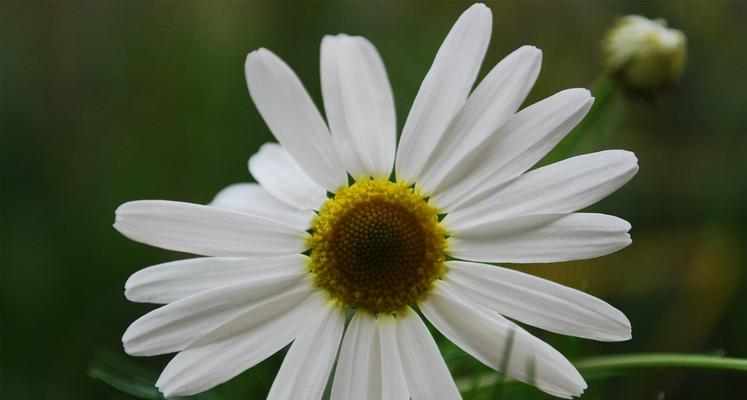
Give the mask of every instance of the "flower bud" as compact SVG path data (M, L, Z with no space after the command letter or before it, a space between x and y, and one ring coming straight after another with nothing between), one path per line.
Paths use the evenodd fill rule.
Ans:
M640 16L632 15L619 19L615 25L607 34L602 43L602 49L605 68L610 75L628 91L646 96L653 96L674 85L678 82L684 68L686 57L686 37L681 31L665 27L667 22L661 19L651 20Z

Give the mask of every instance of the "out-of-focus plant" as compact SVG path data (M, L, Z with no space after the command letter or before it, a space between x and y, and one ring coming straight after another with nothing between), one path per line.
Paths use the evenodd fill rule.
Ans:
M602 43L603 62L607 74L628 92L646 97L656 96L678 83L683 72L687 56L685 34L679 30L668 28L665 20L661 19L651 20L641 16L631 15L619 19L608 32Z
M602 39L601 48L602 73L592 85L592 93L595 98L595 103L586 118L565 138L551 155L548 161L557 161L579 152L590 151L592 147L599 147L607 140L623 117L628 101L633 100L655 100L660 98L662 94L676 85L680 80L684 71L687 55L685 34L679 30L668 28L665 19L652 20L636 15L628 15L617 20Z

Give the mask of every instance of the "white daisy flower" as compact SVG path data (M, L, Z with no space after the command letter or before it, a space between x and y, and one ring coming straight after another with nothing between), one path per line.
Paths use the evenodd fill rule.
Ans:
M259 184L237 184L224 189L209 206L167 201L134 201L117 208L115 227L127 237L153 246L205 256L153 266L135 273L127 282L125 296L132 301L166 304L135 321L122 337L126 352L137 356L176 353L156 383L165 396L193 395L223 383L291 344L268 397L272 399L320 399L335 363L331 399L453 399L461 397L435 343L414 305L443 335L484 364L553 395L567 398L580 395L587 385L572 364L556 350L527 332L512 319L557 333L604 341L629 340L631 325L623 313L593 296L528 274L479 262L538 263L583 259L605 255L630 245L629 223L613 216L577 212L615 191L637 172L637 160L631 152L614 150L584 155L525 172L548 153L588 111L593 100L586 89L569 89L516 112L539 74L541 51L529 46L520 48L498 63L471 92L491 35L491 11L480 3L469 8L450 30L420 88L397 145L393 97L382 60L373 45L364 38L342 35L325 37L321 46L321 78L327 124L293 71L268 49L249 53L245 66L250 95L279 144L266 144L249 160L249 169ZM509 361L501 359L508 339L512 342ZM346 328L346 311L354 313Z

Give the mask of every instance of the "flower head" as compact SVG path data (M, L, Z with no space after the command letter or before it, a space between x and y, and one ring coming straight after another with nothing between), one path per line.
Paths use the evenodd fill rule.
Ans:
M342 189L323 204L312 224L311 250L309 267L315 278L315 283L344 307L376 314L398 312L424 298L431 289L436 279L441 277L444 271L446 243L445 232L438 222L437 210L426 202L417 191L402 184L383 180L362 179L351 186Z
M678 83L684 69L686 58L686 36L680 31L666 27L666 21L660 19L652 20L636 15L622 17L607 34L602 44L602 48L605 66L608 72L629 91L647 95L655 94Z
M555 262L606 255L630 244L629 223L613 216L577 212L615 191L637 173L637 158L627 151L606 151L580 156L529 171L585 116L593 100L586 89L569 89L518 111L539 73L541 52L532 46L521 47L496 65L471 92L491 34L491 12L482 4L471 6L449 32L420 88L397 146L394 104L384 65L374 46L364 38L339 35L322 40L321 73L326 123L291 68L265 48L250 53L245 64L249 91L259 111L280 144L266 143L249 161L249 169L259 184L235 184L221 191L209 206L166 201L134 201L117 208L115 227L129 238L156 246L206 256L149 267L134 274L125 285L129 300L165 304L134 322L122 337L126 351L134 356L176 353L156 384L168 396L196 394L228 380L292 343L268 397L275 399L320 399L335 361L332 399L456 399L460 395L431 335L414 306L449 339L483 363L559 397L579 396L587 386L575 368L557 351L505 317L554 332L605 341L630 339L630 323L621 312L593 296L521 272L480 262ZM510 360L502 360L508 337L512 344ZM346 328L346 311L354 314Z

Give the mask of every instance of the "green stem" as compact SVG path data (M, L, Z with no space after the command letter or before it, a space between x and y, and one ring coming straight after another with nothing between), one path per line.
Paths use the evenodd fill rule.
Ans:
M743 371L747 371L747 359L729 358L717 356L662 353L654 353L650 354L636 354L588 358L580 361L575 364L580 371L606 369L627 369L650 368L688 368L711 369L721 369Z
M555 150L550 154L551 162L562 160L574 154L580 144L587 136L588 130L598 128L598 121L602 115L609 111L611 100L617 87L606 75L602 75L593 83L591 91L596 100L591 109L584 119L557 145Z
M647 369L670 368L682 368L705 369L727 370L747 372L747 359L733 358L718 356L665 353L649 353L645 354L634 354L586 358L573 363L582 374L587 374L608 371L627 371ZM486 388L496 384L497 380L503 385L512 385L518 382L510 378L500 378L497 373L491 371L478 377L479 387ZM457 386L463 390L468 387L472 387L475 377L471 377L469 381L457 380ZM602 379L608 375L600 375L595 379ZM586 379L593 378L587 375Z

